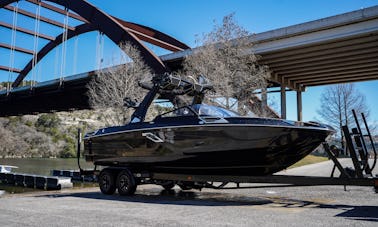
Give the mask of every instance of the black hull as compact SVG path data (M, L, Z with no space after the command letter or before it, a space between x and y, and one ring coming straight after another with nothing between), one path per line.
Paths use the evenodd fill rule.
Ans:
M177 126L144 128L114 132L97 136L93 136L85 138L85 156L87 161L92 161L95 165L110 166L122 166L139 171L146 171L181 174L242 175L254 176L267 175L277 172L286 168L300 160L310 153L324 141L331 131L325 128L270 125L218 124L210 124L208 125L185 125Z

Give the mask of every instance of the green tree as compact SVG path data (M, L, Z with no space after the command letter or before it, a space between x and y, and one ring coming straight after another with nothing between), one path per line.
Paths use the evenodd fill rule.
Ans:
M38 130L43 131L50 129L56 128L60 125L61 121L59 117L55 114L42 114L37 120L35 124L35 126Z
M62 158L72 158L76 157L76 152L75 145L71 143L66 143L63 148L59 153L59 157Z

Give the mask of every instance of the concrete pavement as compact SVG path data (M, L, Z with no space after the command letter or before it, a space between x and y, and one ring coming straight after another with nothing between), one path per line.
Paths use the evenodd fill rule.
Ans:
M371 187L347 187L347 191L343 191L343 186L289 187L262 187L257 184L244 184L244 186L252 186L256 188L224 190L205 189L201 191L182 191L176 186L173 191L163 191L160 186L152 185L139 186L135 196L129 197L122 197L117 194L111 196L102 194L97 187L68 189L60 191L45 191L19 194L5 194L0 199L0 226L302 226L377 226L378 220L378 194L374 193ZM284 171L285 173L308 174L315 168L319 171L332 167L331 163L325 162Z

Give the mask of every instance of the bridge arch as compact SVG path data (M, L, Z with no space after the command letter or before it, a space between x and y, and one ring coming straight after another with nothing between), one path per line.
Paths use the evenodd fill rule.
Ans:
M91 31L97 30L105 34L111 40L118 45L124 42L129 42L139 50L143 59L150 68L156 73L163 73L169 71L169 70L159 58L140 41L145 41L159 46L166 49L173 51L188 49L188 46L165 34L145 26L140 25L124 21L108 14L97 8L93 5L84 0L77 0L73 1L63 0L43 0L45 1L49 1L64 7L68 10L71 10L88 22L80 25L79 25L72 30L67 30L67 39ZM37 62L41 59L50 51L61 43L63 34L60 34L42 48L37 54ZM20 84L32 67L33 58L24 68L13 83L11 87L16 87ZM0 0L0 9L14 2L18 0ZM28 1L33 2L40 2L38 1Z

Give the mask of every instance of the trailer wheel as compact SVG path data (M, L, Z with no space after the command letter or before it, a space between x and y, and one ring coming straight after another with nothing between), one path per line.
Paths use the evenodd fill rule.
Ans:
M193 189L192 185L188 183L179 183L178 185L181 189L182 190L189 190Z
M115 181L115 177L112 171L105 169L103 170L102 170L99 176L99 178L98 180L100 189L103 194L111 195L114 194L114 193L116 189Z
M165 182L162 184L161 185L164 189L168 191L172 189L175 185L176 184L172 181L169 181Z
M137 185L135 179L132 174L128 171L126 170L122 170L118 175L117 179L117 183L118 193L123 196L132 195L135 193Z

